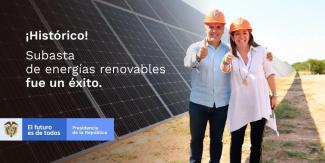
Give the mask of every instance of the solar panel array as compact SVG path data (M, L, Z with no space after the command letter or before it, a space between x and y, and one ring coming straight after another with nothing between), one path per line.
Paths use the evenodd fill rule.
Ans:
M1 106L0 113L1 118L16 117L82 117L113 117L115 121L115 133L117 138L150 126L183 113L187 111L190 88L190 70L184 68L183 63L186 48L195 41L200 40L202 32L201 28L187 27L178 23L179 16L168 10L175 5L175 1L117 0L86 0L82 1L74 0L59 0L55 1L39 0L20 1L14 0L2 3L0 15L3 24L0 28L1 36L0 43L1 57L1 81L0 102ZM27 160L34 162L46 162L60 159L70 155L97 145L104 142L62 142L53 141L49 142L0 142L0 162L23 162ZM83 73L76 76L69 74L48 74L44 73L36 74L27 74L24 69L31 64L38 66L42 69L53 66L66 67L72 66L97 67L105 66L114 67L150 66L165 67L165 74L140 74L136 73L126 74L119 73L111 74L100 73L90 74ZM25 81L29 77L33 80L46 80L58 79L67 82L73 77L77 79L85 78L98 81L103 87L70 88L66 86L61 88L26 88ZM77 33L87 30L89 34L89 39L80 41L25 41L26 32L39 30L43 32L56 31L69 31ZM24 54L29 50L38 53L43 50L47 52L73 52L77 59L70 61L27 61ZM191 10L196 18L202 18L202 14L180 1L176 3L182 7L187 6L187 12ZM196 27L201 27L201 19L194 20L181 20L187 22L186 26L197 21Z
M273 61L272 62L273 67L276 73L277 78L278 77L282 77L285 76L290 73L295 71L295 70L290 64L279 59L275 57Z
M117 138L121 137L148 127L183 113L187 111L190 88L190 70L183 67L183 59L187 48L191 43L201 40L204 33L202 24L203 14L181 1L169 0L60 0L53 1L45 0L32 0L26 1L12 0L1 3L0 17L2 24L0 30L1 69L0 118L18 117L50 117L71 118L75 117L100 118L106 117L115 119L115 134ZM70 155L97 145L104 142L62 142L52 141L50 142L0 142L0 162L47 162L64 158ZM71 66L118 67L150 66L165 67L165 74L157 74L149 73L143 74L135 73L127 74L117 73L113 74L99 73L91 74L83 73L76 76L69 74L26 74L25 68L31 64L36 65L43 69L48 66L71 67ZM26 88L25 81L29 77L33 80L46 80L59 79L68 82L73 77L77 79L87 78L93 80L98 80L102 87L96 87L72 88L68 87L54 88ZM89 40L75 41L25 41L26 32L39 30L43 32L56 31L89 32ZM43 50L47 52L73 52L77 59L70 61L27 61L24 54L29 50L38 53ZM226 33L222 40L227 41Z

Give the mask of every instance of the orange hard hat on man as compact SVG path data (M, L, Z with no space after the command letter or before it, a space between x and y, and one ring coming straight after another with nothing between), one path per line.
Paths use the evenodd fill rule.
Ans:
M243 29L249 30L249 32L252 32L252 29L250 24L248 20L241 18L239 18L236 20L232 23L231 22L229 33L235 32L235 31Z
M213 24L217 23L226 24L225 18L223 13L220 11L216 9L212 11L207 14L204 18L204 23L207 24Z

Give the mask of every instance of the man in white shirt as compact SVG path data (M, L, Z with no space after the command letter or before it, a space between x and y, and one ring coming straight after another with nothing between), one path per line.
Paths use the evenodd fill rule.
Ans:
M219 66L224 56L229 50L228 46L221 41L221 38L224 31L224 27L226 23L223 13L218 10L214 10L205 16L204 23L206 34L206 38L199 42L192 44L188 49L184 61L184 65L187 67L192 68L191 90L189 110L191 139L190 148L191 152L190 161L192 163L201 162L203 147L203 141L206 127L208 120L210 127L210 162L219 162L221 157L222 149L222 137L226 119L228 106L230 95L230 75L222 73Z

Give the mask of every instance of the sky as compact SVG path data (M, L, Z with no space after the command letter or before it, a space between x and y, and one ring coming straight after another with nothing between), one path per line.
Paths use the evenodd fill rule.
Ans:
M325 47L325 1L321 0L251 0L182 0L205 14L214 9L218 9L224 13L227 22L226 26L228 29L232 21L239 17L243 17L249 21L253 29L254 38L257 43L266 47L278 58L291 64L297 62L305 61L310 58L317 59L325 59L325 52L323 51Z

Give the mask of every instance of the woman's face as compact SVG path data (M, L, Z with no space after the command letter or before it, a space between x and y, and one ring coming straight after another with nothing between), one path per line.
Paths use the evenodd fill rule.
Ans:
M233 35L231 35L232 40L235 42L236 46L247 46L250 38L250 35L249 30L243 29L241 30L235 31Z

